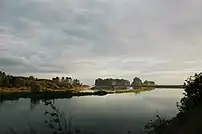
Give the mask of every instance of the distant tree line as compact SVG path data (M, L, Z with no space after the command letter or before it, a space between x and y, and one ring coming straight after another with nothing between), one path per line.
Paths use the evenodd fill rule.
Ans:
M24 77L18 76L18 77L16 76L8 75L7 76L5 72L0 71L0 87L17 87L28 86L30 81L34 79L32 76L28 77Z
M125 85L125 87L130 86L130 81L123 79L114 79L110 78L104 79L99 78L95 80L95 86L97 87L110 88L110 89L114 87L115 86L120 86L124 87Z
M152 86L156 85L154 81L150 81L146 80L143 82L142 81L140 78L136 77L133 79L133 81L131 85L134 89L144 86Z
M155 82L154 81L150 81L146 80L143 82L142 81L140 78L136 77L135 77L130 85L130 81L129 80L121 79L115 79L109 78L103 79L99 78L95 80L95 88L99 88L99 87L107 89L112 89L114 87L118 87L122 88L126 87L124 88L131 86L135 89L138 88L145 86L150 86L155 85Z
M52 80L46 79L42 79L34 78L34 76L25 77L21 76L17 76L7 75L5 72L1 71L0 72L0 87L11 88L18 88L30 90L33 92L38 92L39 90L43 90L54 89L52 90L59 89L71 89L75 87L81 86L83 84L77 79L73 79L70 77L62 77L61 79L58 77L52 78Z

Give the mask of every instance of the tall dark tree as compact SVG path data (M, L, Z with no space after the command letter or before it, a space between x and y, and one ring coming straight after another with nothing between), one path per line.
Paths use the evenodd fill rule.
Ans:
M183 113L189 110L198 105L202 105L202 73L198 73L200 74L195 74L195 75L188 78L184 84L185 94L185 98L184 96L181 100L181 105L178 106L178 107L182 114Z
M141 79L137 77L136 76L133 80L132 84L130 85L135 89L136 89L140 87L142 87L143 84Z
M61 82L65 82L65 78L63 76L61 79Z
M66 77L65 80L66 83L68 84L72 84L72 78L70 77Z
M59 77L58 77L56 77L56 81L58 81L59 83L60 79Z
M5 72L0 72L0 84L1 86L5 86L5 80L6 76Z
M201 116L202 96L202 73L198 73L193 76L190 77L185 81L184 86L184 97L181 99L180 104L177 105L179 110L179 112L176 117L171 118L173 119L162 118L158 115L157 114L157 119L148 123L145 127L145 132L148 134L175 134L182 133L180 134L197 133L201 133Z
M30 80L35 80L34 76L30 76L29 79Z
M74 79L73 82L74 85L80 85L80 81L78 79Z
M30 90L32 93L36 93L39 92L41 87L40 86L37 82L31 82L30 86Z

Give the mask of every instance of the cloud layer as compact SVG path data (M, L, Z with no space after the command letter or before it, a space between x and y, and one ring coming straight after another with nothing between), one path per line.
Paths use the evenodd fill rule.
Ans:
M131 79L136 76L153 80L160 84L182 84L185 78L194 73L201 71L202 62L201 58L202 42L202 18L201 14L202 10L202 0L153 0L151 1L145 0L61 0L0 0L0 68L10 73L18 75L35 75L39 77L43 77L50 78L54 76L73 76L79 78L86 83L92 84L94 79L98 77L114 77Z

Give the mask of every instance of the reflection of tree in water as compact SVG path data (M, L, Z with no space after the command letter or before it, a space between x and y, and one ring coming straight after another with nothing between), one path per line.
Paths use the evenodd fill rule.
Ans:
M45 99L39 100L41 99L30 98L30 109L33 110L34 110L36 106L40 104L40 101L44 102L49 101L51 101L54 105L55 103L55 99L49 99L51 100L47 99Z
M0 99L0 106L4 104L3 103L7 100L5 100L1 98ZM14 101L16 100L12 100L10 101Z
M2 105L3 101L3 100L0 99L0 107Z
M34 110L34 109L40 102L40 100L31 98L30 101L30 109L33 110Z

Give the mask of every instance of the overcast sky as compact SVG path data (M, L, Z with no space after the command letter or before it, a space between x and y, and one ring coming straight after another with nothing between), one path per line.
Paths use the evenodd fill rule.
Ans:
M182 84L186 78L196 72L202 72L202 0L0 0L0 68L9 73L15 75L33 75L42 78L50 78L54 76L71 76L81 79L83 83L93 84L95 78L101 77L124 78L131 80L136 76L144 79L153 80L160 84Z

